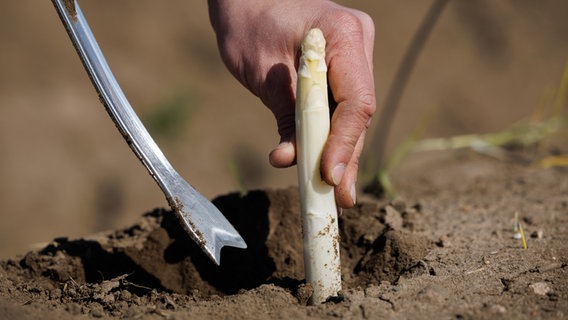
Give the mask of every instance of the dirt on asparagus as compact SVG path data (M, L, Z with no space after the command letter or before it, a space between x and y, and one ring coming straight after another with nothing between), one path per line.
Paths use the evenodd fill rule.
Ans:
M215 266L186 235L171 211L158 209L145 214L130 227L76 239L57 238L43 248L0 262L0 317L8 319L68 319L82 317L106 318L183 319L229 318L233 319L428 318L504 318L508 319L541 318L559 319L568 315L568 170L535 168L518 161L499 161L470 154L450 153L421 161L419 166L408 165L397 183L402 200L393 201L365 198L353 209L342 211L340 221L343 292L322 305L307 306L312 289L304 283L303 260L298 192L296 188L250 191L245 195L234 193L218 197L213 201L241 233L248 244L248 250L224 248L221 267ZM514 214L517 210L528 248L523 250L522 241L514 238Z

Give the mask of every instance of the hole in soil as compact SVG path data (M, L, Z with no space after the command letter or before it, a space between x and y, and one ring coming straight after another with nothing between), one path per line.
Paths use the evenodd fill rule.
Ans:
M77 240L57 239L43 250L29 253L20 262L21 266L40 276L49 278L56 284L72 279L79 282L96 283L126 276L127 283L131 284L128 290L138 288L139 293L152 289L204 295L218 295L233 294L243 289L251 289L266 283L271 283L297 293L304 280L301 226L298 191L295 187L282 190L252 191L245 196L236 193L216 198L213 202L242 235L248 245L248 249L224 248L222 252L222 265L218 267L209 260L183 230L171 211L157 210L147 214L132 227L104 234L88 239ZM393 206L384 203L371 202L360 204L355 209L344 210L340 218L342 274L345 287L378 284L382 281L396 282L400 276L416 273L423 269L419 262L426 255L431 244L424 239L404 230L408 224L405 217L415 217L417 206L411 207L412 215L407 214L405 205L400 203Z

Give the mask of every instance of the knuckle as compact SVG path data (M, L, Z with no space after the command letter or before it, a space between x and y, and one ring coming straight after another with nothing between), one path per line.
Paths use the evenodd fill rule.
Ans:
M374 23L371 17L367 14L363 12L356 10L340 10L335 12L333 19L340 27L338 31L347 35L352 36L362 36L366 38L370 37L374 37Z
M371 35L374 35L375 29L374 21L373 20L370 15L369 15L366 13L358 11L359 15L359 19L360 19L364 30Z
M368 121L374 114L376 110L376 100L374 92L370 92L367 90L360 90L357 95L358 102L358 106L357 108L358 112L365 121Z
M342 11L337 13L336 14L335 21L342 27L338 29L343 33L351 36L354 35L363 35L363 23L359 17L351 12L347 11Z

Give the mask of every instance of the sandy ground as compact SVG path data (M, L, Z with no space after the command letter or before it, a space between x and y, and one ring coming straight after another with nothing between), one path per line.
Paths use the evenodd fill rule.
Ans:
M164 197L128 148L101 106L50 2L5 0L0 3L0 174L0 258L20 253L57 236L77 236L131 224L142 212L167 205ZM167 7L149 0L99 1L84 0L81 4L95 34L128 98L145 123L154 123L170 111L176 116L172 132L151 128L158 142L176 169L208 198L240 189L239 179L250 189L285 187L296 184L295 169L275 170L267 162L267 154L278 140L272 115L229 75L218 56L213 33L208 22L205 2L169 1ZM388 140L389 151L401 142L425 116L432 115L432 122L425 133L427 137L499 130L532 113L549 89L559 82L568 55L566 1L501 1L497 3L490 1L453 1L445 9L418 61L404 94ZM349 5L370 13L376 24L375 73L379 111L405 50L428 8L428 1L349 1Z
M0 5L0 239L0 315L5 318L143 317L148 318L230 317L321 318L347 317L364 318L415 318L426 314L450 318L561 318L567 315L566 250L566 172L559 169L535 169L528 164L549 153L568 152L560 142L555 151L545 146L513 154L513 160L498 161L469 154L414 155L395 169L391 176L402 198L396 203L361 196L360 207L343 215L344 300L306 308L299 244L283 245L297 231L295 191L296 169L270 169L265 157L278 140L272 115L228 74L219 59L205 4L174 0L167 7L151 0L81 1L82 8L124 91L172 163L198 190L221 205L258 244L255 253L226 252L229 267L209 273L207 264L168 220L167 203L158 188L128 148L101 106L50 2L7 0ZM391 151L429 114L432 118L424 137L498 131L529 115L550 96L560 80L568 54L566 1L454 1L445 9L423 51L405 91L387 143ZM376 24L375 71L379 111L404 52L430 3L417 1L350 1L348 5L369 12ZM529 248L523 251L511 233L513 212L519 211L529 236ZM251 206L257 202L252 212L266 219L254 226L233 207ZM260 191L244 198L228 195L243 188ZM172 271L169 278L159 273L161 269ZM116 261L123 262L124 268L113 269ZM374 146L368 145L365 154L371 154Z
M568 191L568 170L537 169L510 162L506 163L472 154L449 153L435 156L435 160L421 166L428 172L412 173L411 165L400 186L401 198L393 202L368 198L353 209L344 211L340 218L343 289L341 296L321 305L306 306L311 290L304 284L301 236L297 188L250 191L246 196L236 193L218 197L214 201L241 233L249 245L247 250L234 249L224 250L221 267L215 267L182 230L171 212L159 209L146 214L131 227L76 239L58 238L42 249L0 262L0 317L19 319L63 319L84 316L99 318L184 319L321 319L344 318L367 319L406 319L427 318L450 319L564 319L568 314L568 203L565 196ZM526 235L528 248L524 250L520 239L513 239L515 210Z

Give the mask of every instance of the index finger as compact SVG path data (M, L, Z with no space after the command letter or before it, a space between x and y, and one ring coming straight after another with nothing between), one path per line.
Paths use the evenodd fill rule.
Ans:
M332 117L331 124L331 131L324 150L321 163L322 174L326 182L335 185L341 183L341 177L337 175L336 168L347 167L352 158L358 141L368 127L372 116L376 108L375 103L374 83L372 71L372 58L374 31L372 22L365 14L363 19L358 15L342 15L336 22L340 31L327 35L328 43L328 69L329 85L337 103L337 107ZM350 183L354 183L355 177L351 177Z

